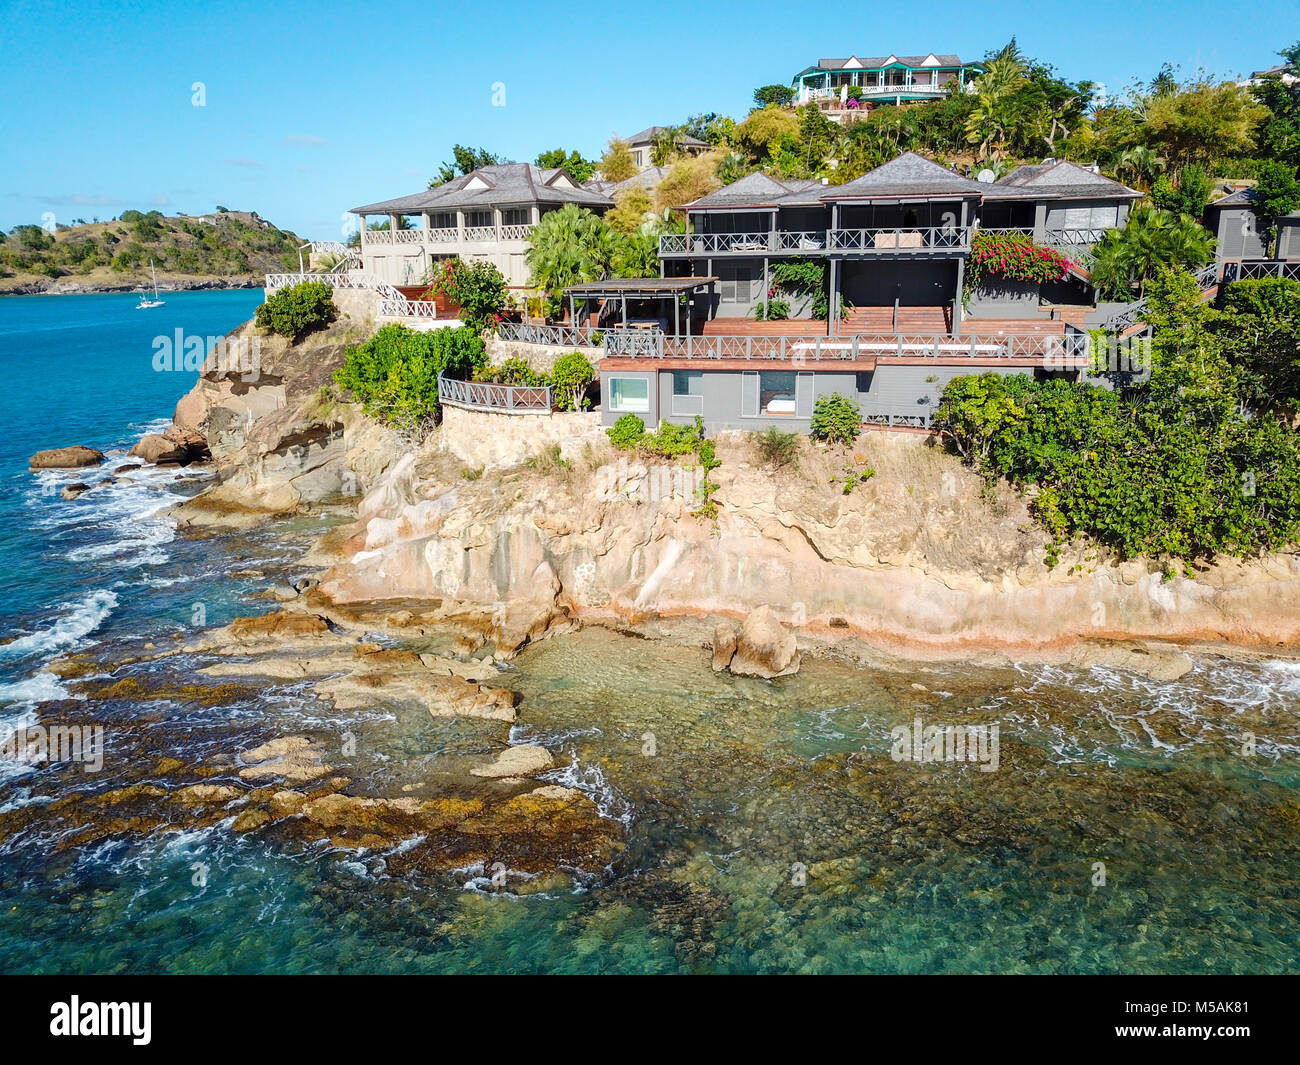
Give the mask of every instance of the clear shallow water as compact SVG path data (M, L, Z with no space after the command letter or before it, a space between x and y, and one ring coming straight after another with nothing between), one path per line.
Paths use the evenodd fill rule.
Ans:
M712 675L704 650L591 630L528 648L501 679L523 695L514 742L541 742L558 754L551 780L583 789L624 829L626 848L613 864L525 895L490 893L476 868L444 875L390 875L391 853L286 848L221 825L196 831L137 834L61 849L57 816L0 839L0 970L15 971L1109 972L1278 972L1300 967L1300 717L1300 666L1204 660L1180 683L1162 686L1132 675L1037 666L991 670L920 666L905 675L810 658L799 675L771 683ZM15 720L33 700L62 694L39 664L63 650L139 649L141 639L188 631L193 604L205 604L210 625L267 608L249 597L293 562L311 530L309 523L246 536L190 541L138 515L192 489L171 472L64 503L25 471L31 451L62 442L124 447L171 407L191 381L158 382L128 306L108 310L87 296L85 314L126 331L112 349L86 329L39 320L49 303L69 322L80 313L72 300L0 301L0 355L10 367L42 350L79 369L71 386L38 374L40 402L5 396L3 579L0 716ZM337 766L365 788L386 794L439 774L453 776L503 738L499 725L441 720L397 704L338 714L296 684L272 684L214 706L188 698L96 704L113 721L113 760L88 791L116 786L123 765L148 766L165 754L196 761L280 735L357 733L362 754ZM1000 724L999 770L893 762L890 730L920 715L927 724ZM0 813L48 805L68 779L53 766L0 771ZM223 293L168 297L192 305L196 331L221 333L249 315L257 294ZM139 668L182 685L203 660L185 658ZM1258 736L1254 758L1239 753L1245 732ZM12 327L11 314L38 322L30 331ZM84 420L74 433L53 411Z

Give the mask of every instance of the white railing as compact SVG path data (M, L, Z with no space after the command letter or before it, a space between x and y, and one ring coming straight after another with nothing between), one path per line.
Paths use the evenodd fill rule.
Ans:
M390 230L367 230L363 231L362 242L366 245L376 245L391 244L395 243L394 235L394 231Z
M411 230L399 230L394 232L394 243L401 244L417 244L425 242L424 231L419 229L413 229Z
M929 84L921 83L893 85L868 85L858 86L862 96L891 95L915 93L924 94L947 94L950 81L939 84ZM807 90L810 99L822 99L837 100L841 91L840 85L832 88L811 88Z
M894 252L910 250L955 249L968 248L970 241L970 229L961 227L898 228L838 229L830 231L830 248L843 251Z
M315 274L311 273L274 273L265 275L264 287L268 292L305 282L318 282L328 284L334 289L366 289L378 292L384 298L395 300L404 300L402 294L393 286L368 273L358 270L349 270L344 272L336 272Z
M763 360L800 362L891 358L964 359L995 358L1040 360L1055 365L1083 365L1088 359L1087 334L1082 332L1059 335L1027 334L998 334L955 337L947 335L857 334L842 337L738 335L668 336L655 330L606 330L604 337L605 355L616 357Z
M424 231L427 235L428 243L456 243L458 240L458 231L456 227L435 227Z
M415 301L404 299L385 298L380 300L378 313L382 317L430 319L438 319L436 305L431 301Z
M501 226L501 239L506 240L521 240L527 238L534 228L533 224L511 224Z
M827 231L778 231L776 235L777 239L776 246L778 251L819 251L826 249L827 239Z
M460 380L438 376L439 403L466 408L523 414L549 414L554 408L554 390L548 386L524 386Z
M498 326L497 333L498 338L505 341L562 346L594 346L593 333L600 332L585 326L532 324L526 323L504 322Z
M690 254L701 255L762 252L776 250L775 235L769 232L751 232L747 233L716 233L660 234L660 254Z
M1006 228L980 227L978 231L999 234L1017 234L1029 237L1038 245L1048 247L1064 254L1085 253L1104 238L1107 228L1095 228L1052 229L1037 231L1031 227L1010 227Z
M309 241L310 254L320 254L346 257L354 254L354 249L338 241Z
M497 239L497 230L495 226L486 226L484 227L465 227L464 232L466 241L478 242L493 241Z

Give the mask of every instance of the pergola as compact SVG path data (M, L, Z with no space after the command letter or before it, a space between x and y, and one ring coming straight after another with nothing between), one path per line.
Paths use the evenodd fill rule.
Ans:
M628 300L668 300L672 302L674 335L681 336L680 309L682 295L692 295L699 290L707 290L711 304L717 277L712 276L700 277L685 277L637 278L618 278L580 284L567 289L570 308L570 321L576 324L576 301L583 300L585 316L587 305L594 300L619 300L623 324L628 325Z

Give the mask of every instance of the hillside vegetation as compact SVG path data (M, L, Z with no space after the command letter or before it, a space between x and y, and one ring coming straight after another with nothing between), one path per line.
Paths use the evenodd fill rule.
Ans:
M118 219L57 226L53 233L37 225L20 225L0 235L0 291L34 291L48 289L131 289L147 283L151 259L156 266L160 285L187 288L197 282L260 283L263 273L297 268L297 250L304 240L291 232L281 230L253 213L226 211L199 217L165 217L159 212L125 211Z

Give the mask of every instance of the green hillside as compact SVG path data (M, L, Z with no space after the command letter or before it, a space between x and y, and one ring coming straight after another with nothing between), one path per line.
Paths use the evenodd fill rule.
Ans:
M0 235L0 291L59 291L135 289L149 280L151 259L156 266L160 286L174 288L222 285L260 284L263 273L298 268L298 247L305 242L295 234L277 228L254 213L223 210L210 215L166 217L157 211L143 212L127 210L118 219L58 226L53 233L37 225L22 225Z

